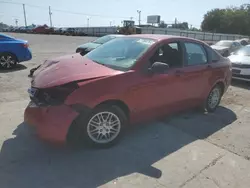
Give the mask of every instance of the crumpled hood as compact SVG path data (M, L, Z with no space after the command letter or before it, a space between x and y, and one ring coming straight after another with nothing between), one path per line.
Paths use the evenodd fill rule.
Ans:
M92 50L100 46L101 44L94 43L92 42L88 42L90 43L86 43L82 45L78 46L78 48L89 49L87 50Z
M82 56L79 54L72 54L74 55L69 55L45 61L34 73L31 83L32 87L41 88L45 88L57 86L61 85L75 81L82 80L86 80L103 77L109 76L121 73L121 72L112 69L96 63L87 58Z
M232 55L228 57L232 63L238 64L242 63L240 64L249 64L250 66L250 56L236 55Z
M230 48L227 47L214 45L211 45L211 49L212 48L219 51L225 50Z

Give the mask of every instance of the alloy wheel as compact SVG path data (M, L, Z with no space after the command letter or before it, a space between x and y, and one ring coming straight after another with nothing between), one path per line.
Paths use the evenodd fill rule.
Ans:
M212 109L213 109L219 104L221 95L221 92L219 87L215 87L210 93L210 94L208 98L208 106Z
M87 133L91 140L99 144L106 144L114 140L119 134L121 130L121 122L117 115L111 112L106 111L104 112L100 112L94 115L89 121L87 125Z
M15 67L16 61L13 57L14 56L8 55L2 55L0 58L0 65L3 67L8 69L13 67L14 65Z

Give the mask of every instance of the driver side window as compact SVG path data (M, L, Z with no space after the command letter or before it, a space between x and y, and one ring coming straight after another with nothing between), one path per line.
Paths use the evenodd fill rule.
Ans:
M151 65L155 62L159 62L168 64L170 68L175 68L182 67L182 53L181 48L178 42L173 42L171 43L165 44L157 49L155 53L151 58L150 61L151 61Z

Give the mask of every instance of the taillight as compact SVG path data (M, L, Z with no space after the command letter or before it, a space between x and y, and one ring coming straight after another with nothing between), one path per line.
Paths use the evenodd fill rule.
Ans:
M23 46L24 48L28 48L29 46L29 44L28 43L24 43Z

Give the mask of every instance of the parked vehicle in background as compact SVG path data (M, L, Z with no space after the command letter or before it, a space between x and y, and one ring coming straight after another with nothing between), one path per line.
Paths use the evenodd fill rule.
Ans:
M27 28L23 26L21 27L19 27L16 32L22 33L26 33L27 32Z
M54 33L52 34L60 34L62 30L62 28L54 28Z
M227 40L222 40L218 42L213 45L211 45L212 48L217 51L222 55L225 57L229 56L231 52L233 52L241 48L242 46L239 42L235 41Z
M115 34L117 35L113 34L115 35L107 35L99 38L91 42L87 43L84 44L77 47L76 52L76 53L80 53L81 55L85 55L89 52L93 50L99 46L115 38L124 36L125 35L121 35ZM32 77L34 73L41 65L39 65L36 67L31 69L29 75L27 76Z
M249 44L249 38L242 38L244 39L235 40L240 43L241 43L242 46L245 46Z
M243 80L246 81L250 81L250 45L247 45L238 50L234 52L228 57L232 63L232 67L233 79Z
M87 36L87 34L80 29L78 28L76 28L75 31L75 35L78 36Z
M32 30L37 27L35 24L32 24L26 27L26 32L28 33L32 33L33 31Z
M141 34L141 28L136 26L135 27L135 22L132 20L123 20L123 27L118 27L117 29L117 33L120 34L126 35L137 34Z
M95 40L91 42L87 43L84 44L77 47L76 52L77 53L81 53L81 55L84 55L96 48L105 43L109 41L118 37L121 37L125 35L115 34L111 34L113 35L108 35L98 38Z
M133 35L116 38L102 45L84 56L77 54L47 60L35 73L28 90L31 100L24 113L24 119L26 123L35 126L40 138L55 142L76 142L83 139L86 143L100 147L110 146L117 142L127 125L160 117L196 107L202 107L209 112L216 110L222 96L226 91L231 81L231 63L228 58L224 58L203 42L188 38L163 35L149 35Z
M74 28L66 28L65 32L64 30L64 35L71 36L76 36L76 29Z
M54 31L54 29L50 27L46 26L48 25L44 25L42 26L38 26L33 29L32 30L33 33L42 34L52 34Z
M17 63L30 60L32 57L32 55L30 50L28 47L28 42L20 39L16 39L10 36L2 34L0 34L0 67L3 68L9 69L15 67Z

